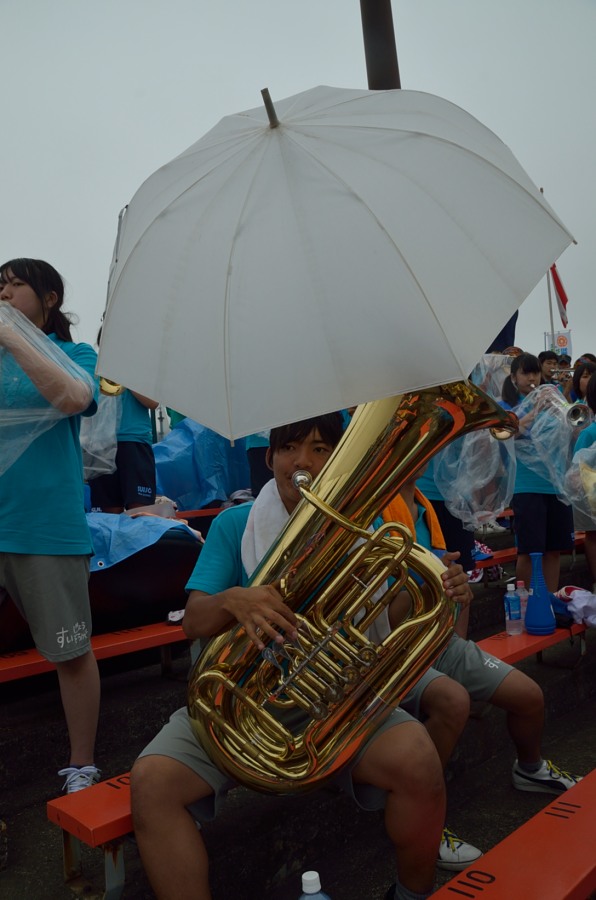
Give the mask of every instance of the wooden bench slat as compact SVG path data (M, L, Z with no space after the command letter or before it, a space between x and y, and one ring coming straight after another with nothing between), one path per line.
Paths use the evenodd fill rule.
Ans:
M543 900L585 900L596 887L596 858L590 847L596 823L596 769L580 782L555 800L485 854L473 864L433 894L433 900L460 900L465 897L480 900L503 900L507 898L528 898L539 897Z
M569 628L557 628L551 635L531 635L525 632L518 635L510 635L505 632L495 634L476 642L479 647L488 654L506 662L512 664L559 643L574 636L581 636L585 634L586 626L582 624L574 624Z
M154 623L128 629L92 636L91 641L92 648L97 659L103 659L151 648L160 647L187 639L181 626L162 623ZM13 651L0 655L0 683L28 676L52 671L56 666L40 655L36 648Z

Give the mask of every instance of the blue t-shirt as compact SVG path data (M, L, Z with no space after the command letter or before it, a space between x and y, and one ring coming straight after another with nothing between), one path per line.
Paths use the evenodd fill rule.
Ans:
M117 442L135 442L152 444L153 438L149 409L142 404L129 390L125 389L120 399L122 404L121 418L117 432Z
M576 441L574 451L591 447L592 445L596 443L596 422L593 422L581 431Z
M247 502L222 511L212 522L204 545L186 586L186 590L196 590L211 594L215 594L235 586L246 586L248 577L241 560L241 543L252 502Z
M84 510L83 469L79 438L80 414L59 419L54 425L34 440L0 478L0 552L5 552L41 555L86 555L94 552ZM94 376L97 354L89 344L65 342L50 334L50 339L83 370ZM12 396L12 406L18 405L19 396L23 398L23 405L28 405L32 394L36 395L36 406L50 405L41 396L20 367L15 362L19 384L18 392ZM94 399L82 415L92 415L97 410L97 384ZM3 369L2 390L5 394L5 374Z

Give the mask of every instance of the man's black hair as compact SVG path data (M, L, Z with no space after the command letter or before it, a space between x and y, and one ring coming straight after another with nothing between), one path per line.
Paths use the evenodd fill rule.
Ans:
M295 442L302 442L313 431L317 429L323 441L335 449L343 434L343 421L340 412L334 412L272 429L269 437L270 449L272 454L288 443Z

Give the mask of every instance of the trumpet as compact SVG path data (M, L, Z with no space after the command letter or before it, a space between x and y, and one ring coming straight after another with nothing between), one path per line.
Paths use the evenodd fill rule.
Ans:
M569 405L560 391L553 385L538 385L530 384L530 393L540 398L535 407L535 411L548 409L559 416L567 426L573 429L580 429L590 424L595 419L591 410L582 400Z
M566 381L573 377L574 371L575 371L573 367L566 368L557 368L553 369L551 373L551 377L557 382Z

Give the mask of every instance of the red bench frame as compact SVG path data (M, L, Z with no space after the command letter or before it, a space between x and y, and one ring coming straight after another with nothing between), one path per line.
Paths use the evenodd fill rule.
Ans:
M162 673L171 670L171 645L187 639L180 625L169 625L165 623L155 623L92 636L91 641L92 648L97 659L105 659L159 646L161 652ZM0 654L0 683L55 670L55 665L47 660L34 647Z
M470 898L477 900L505 900L509 898L539 898L543 900L586 900L596 888L596 855L590 850L591 838L596 827L596 769L547 806L433 894L433 900L460 900Z

